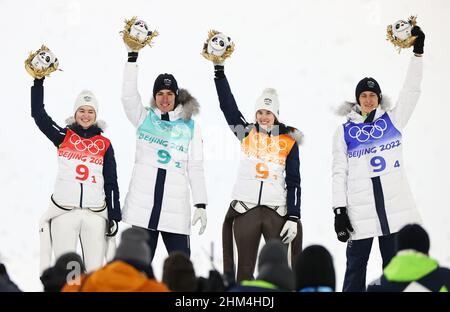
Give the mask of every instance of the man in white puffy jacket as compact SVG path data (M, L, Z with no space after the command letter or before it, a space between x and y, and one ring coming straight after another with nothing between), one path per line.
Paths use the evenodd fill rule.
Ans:
M178 85L173 75L167 74L160 74L154 83L151 107L144 107L137 89L137 79L138 67L136 63L138 52L128 52L128 61L125 66L122 95L122 101L127 117L136 128L136 148L135 163L128 191L123 209L123 221L134 226L148 229L150 238L149 245L154 256L160 232L168 253L177 250L190 255L190 245L189 241L190 229L191 207L190 192L192 195L193 203L196 208L193 219L193 225L200 220L202 225L198 234L202 234L206 226L206 208L207 200L203 164L203 146L199 124L190 117L199 112L199 105L196 99L191 96L187 90L178 89Z
M405 175L402 154L402 132L410 117L420 96L420 87L422 79L422 56L425 36L419 27L415 26L412 32L417 38L414 45L414 55L411 60L404 84L395 107L390 109L376 80L372 78L364 78L358 83L355 93L357 103L346 103L340 112L346 114L347 122L337 128L333 142L333 207L335 215L335 230L339 241L347 242L347 265L343 287L343 291L366 291L366 269L374 236L378 237L384 268L396 252L396 234L405 224L421 222Z

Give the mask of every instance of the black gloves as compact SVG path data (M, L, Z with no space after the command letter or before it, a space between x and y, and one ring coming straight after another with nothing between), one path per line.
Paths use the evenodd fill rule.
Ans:
M335 217L335 231L337 235L338 240L342 242L346 242L350 237L350 233L348 232L353 232L354 230L351 224L345 207L339 207L334 209Z
M215 78L217 79L224 78L225 78L224 69L224 65L214 65Z
M128 62L136 62L138 57L138 52L128 52Z
M115 236L117 233L119 228L118 223L118 221L114 220L108 220L106 232L106 236L111 237Z
M411 31L411 35L417 37L414 44L413 52L416 54L423 54L424 52L423 47L424 49L424 46L425 34L424 34L419 26L414 26Z

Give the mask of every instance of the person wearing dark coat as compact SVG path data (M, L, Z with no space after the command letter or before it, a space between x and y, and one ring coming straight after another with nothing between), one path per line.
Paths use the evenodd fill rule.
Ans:
M438 262L429 256L430 241L427 233L424 228L417 224L409 224L404 227L398 232L397 243L397 253L385 268L381 277L369 285L367 291L370 292L448 292L450 289L450 269L441 267Z
M297 258L294 269L296 282L296 290L299 292L334 292L336 284L335 275L335 271L332 257L328 250L324 247L319 245L313 245L304 249L301 254Z
M21 291L18 287L10 278L7 272L5 265L2 263L0 263L0 292L21 292Z
M65 284L68 282L68 279L79 279L81 275L86 273L86 269L82 259L76 252L71 252L61 255L57 260L54 266L49 268L44 271L40 279L44 287L44 292L60 292Z
M294 280L293 273L288 264L287 255L287 246L277 239L272 239L261 250L258 259L258 277L254 280L244 280L237 286L231 289L230 292L288 292L294 290Z

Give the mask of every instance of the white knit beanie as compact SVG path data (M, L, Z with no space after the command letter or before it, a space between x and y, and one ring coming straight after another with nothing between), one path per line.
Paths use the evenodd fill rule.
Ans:
M92 92L88 90L83 90L77 97L77 98L74 105L73 114L75 115L78 109L82 106L90 106L94 108L97 117L98 115L98 103L96 98Z
M269 111L273 113L276 118L279 119L279 102L277 93L275 89L271 88L266 88L259 97L256 102L255 109L255 113L259 110L264 109Z

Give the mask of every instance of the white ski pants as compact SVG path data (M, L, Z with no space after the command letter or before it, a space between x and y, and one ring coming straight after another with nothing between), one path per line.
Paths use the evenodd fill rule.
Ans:
M88 209L81 209L77 208L56 217L51 220L51 237L55 259L57 259L63 254L69 252L77 252L77 243L79 239L86 268L88 272L96 270L102 266L105 255L106 247L105 233L106 229L106 219Z

